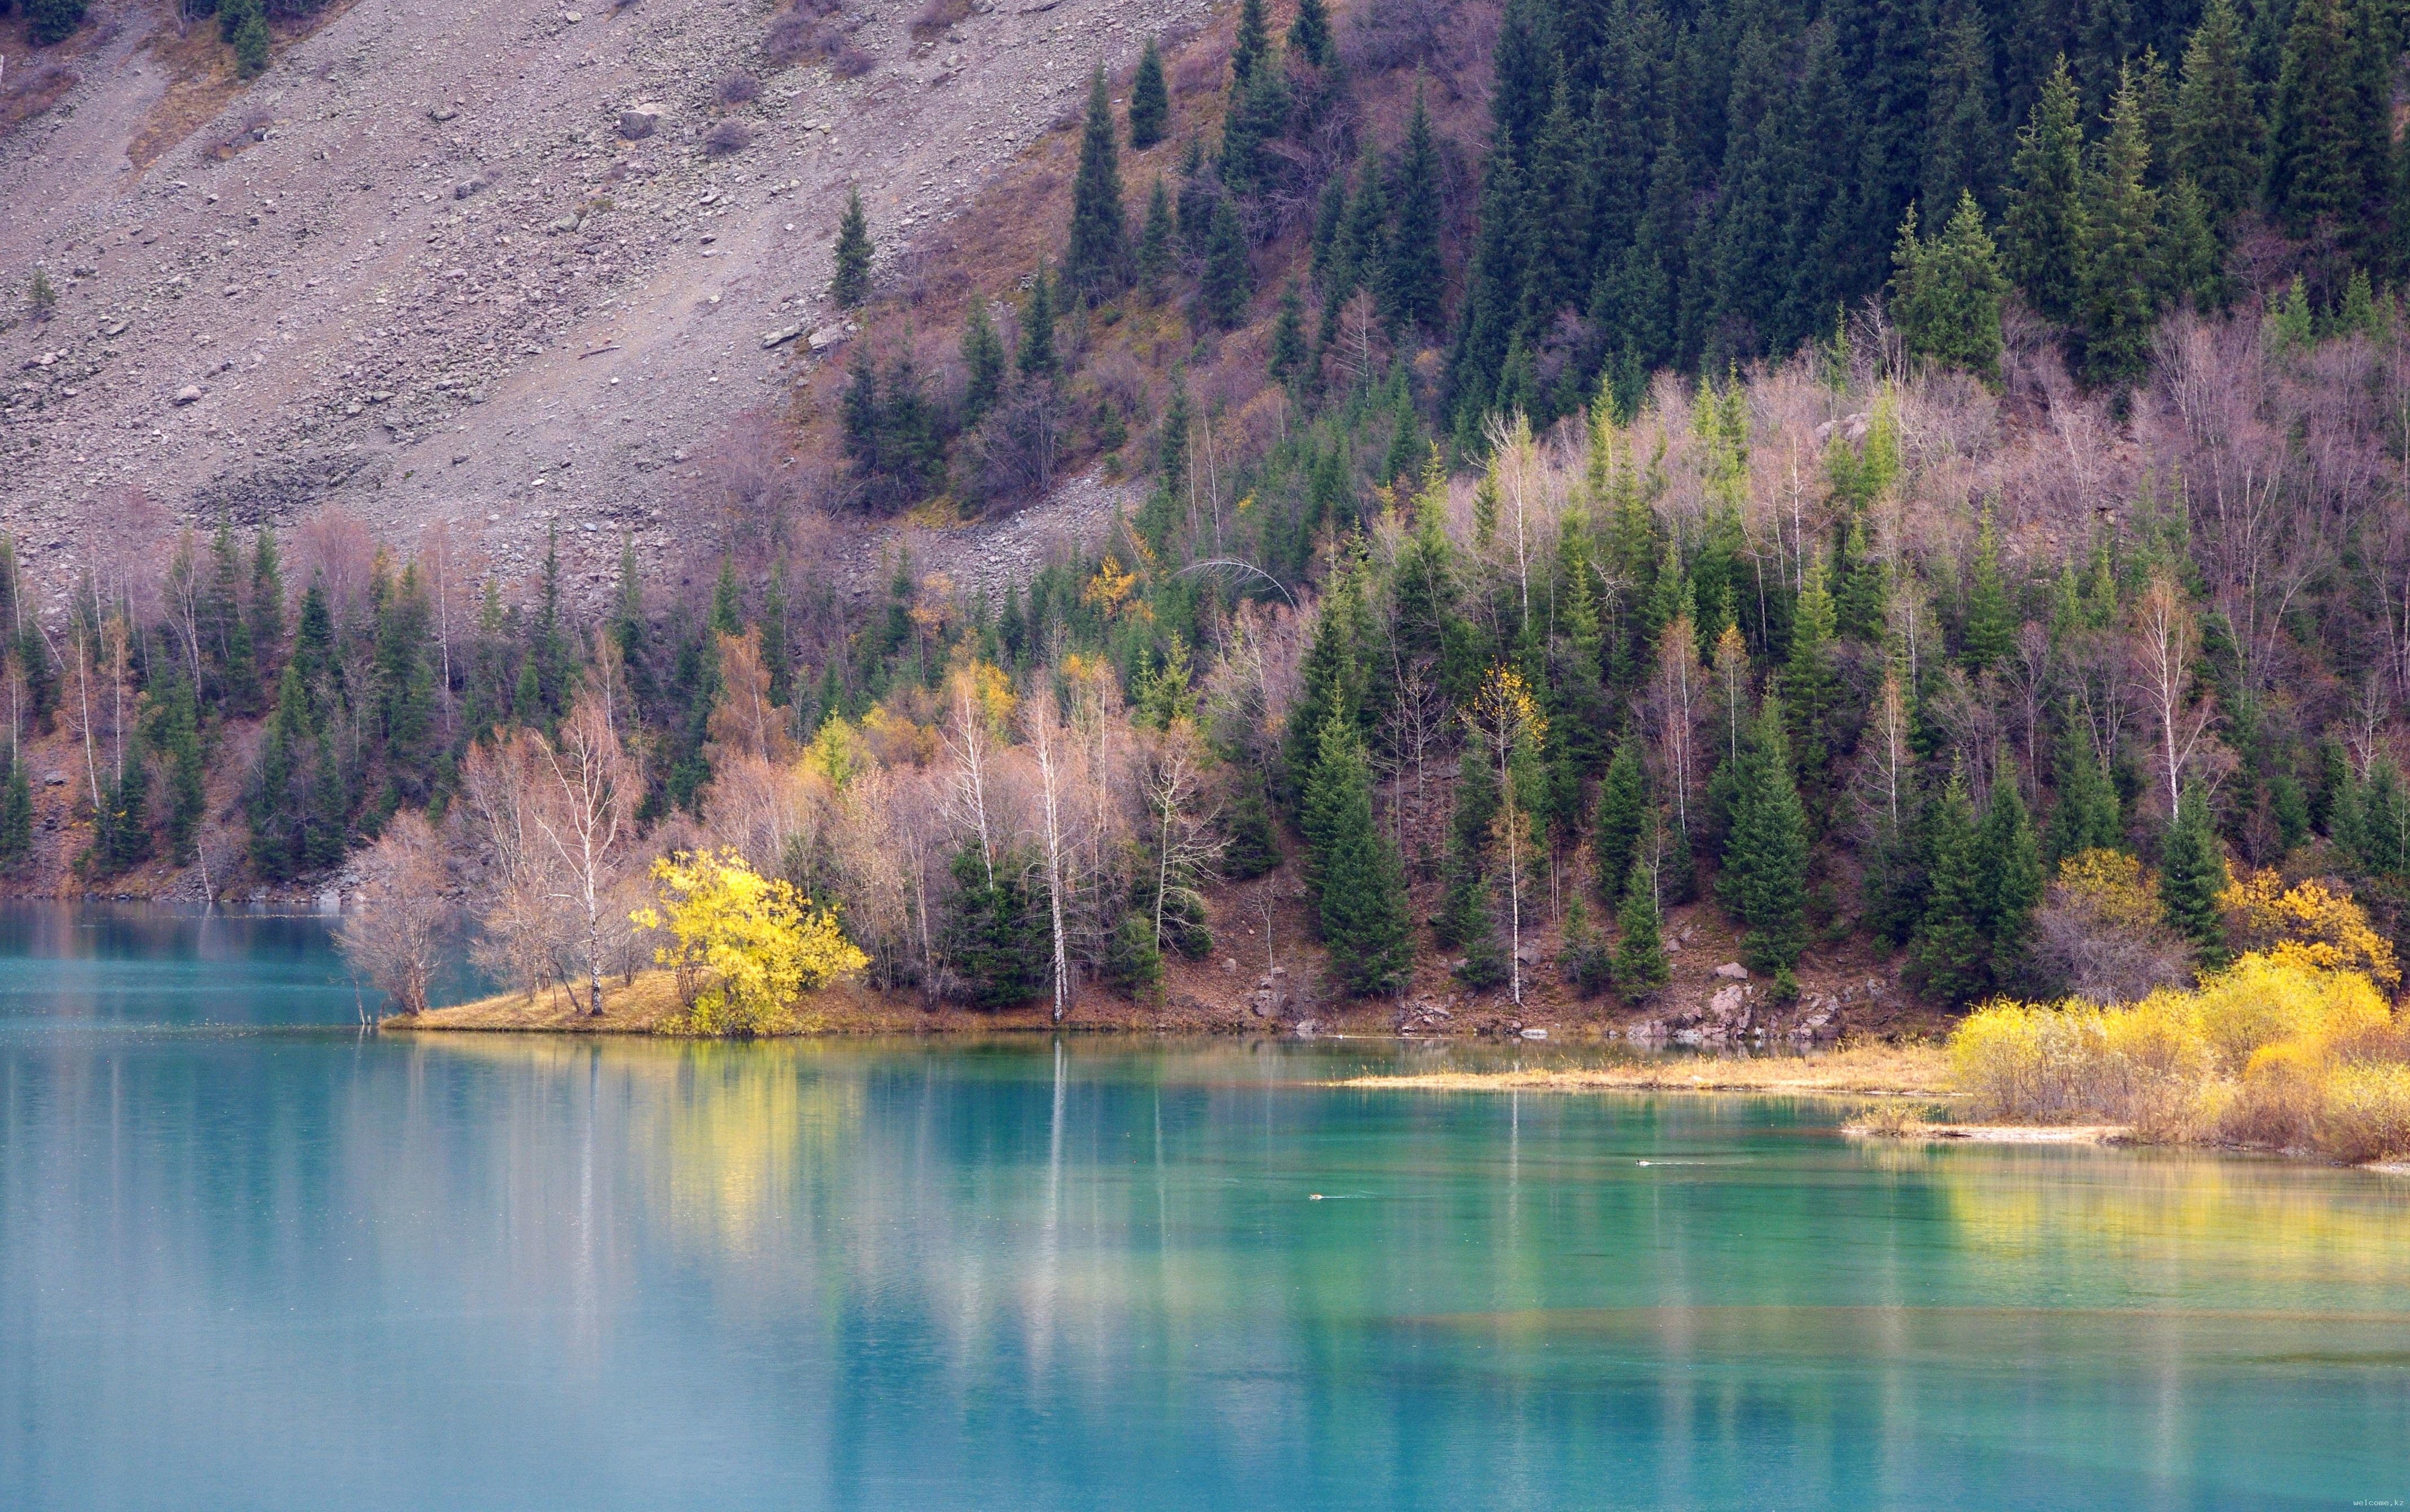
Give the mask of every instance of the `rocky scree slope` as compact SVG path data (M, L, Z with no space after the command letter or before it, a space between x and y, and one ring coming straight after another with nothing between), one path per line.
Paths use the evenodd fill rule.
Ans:
M438 522L507 577L530 570L557 521L572 582L593 594L615 574L623 533L658 571L690 560L695 530L679 517L699 454L734 414L778 404L837 320L824 299L831 240L849 182L859 182L885 267L1082 98L1090 65L1125 64L1151 31L1211 8L1201 0L1003 0L916 39L914 6L872 3L824 20L877 62L852 80L818 63L772 71L758 49L779 11L749 0L645 0L627 8L494 7L463 0L362 0L287 51L220 117L140 170L125 155L167 83L134 45L96 51L70 99L0 140L0 282L45 269L59 295L54 316L0 328L0 527L19 535L35 574L63 582L95 555L161 544L125 539L130 490L195 522L283 520L334 502L399 545ZM723 106L717 82L737 69L761 76L759 99ZM706 140L724 119L745 124L751 145L715 153Z

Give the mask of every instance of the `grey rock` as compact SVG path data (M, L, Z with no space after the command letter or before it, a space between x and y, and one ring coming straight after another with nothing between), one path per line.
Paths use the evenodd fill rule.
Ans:
M1728 962L1715 967L1712 974L1716 977L1736 981L1748 981L1749 974L1746 967L1736 962Z
M623 138L631 140L640 139L652 135L658 124L660 112L639 108L621 110L617 116L617 129Z
M764 333L762 343L764 349L774 348L795 338L803 333L803 327L798 325L779 328Z
M173 398L173 403L180 407L196 402L203 397L203 391L198 385L187 385L177 391Z

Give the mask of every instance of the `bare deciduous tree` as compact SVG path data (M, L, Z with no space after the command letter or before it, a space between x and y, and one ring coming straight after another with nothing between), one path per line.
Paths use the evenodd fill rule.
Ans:
M446 895L452 879L443 840L420 813L405 811L396 814L377 841L356 861L363 879L353 911L346 915L339 932L339 945L355 970L379 990L399 1013L414 1014L427 1010L431 980L442 964L444 934L450 909Z

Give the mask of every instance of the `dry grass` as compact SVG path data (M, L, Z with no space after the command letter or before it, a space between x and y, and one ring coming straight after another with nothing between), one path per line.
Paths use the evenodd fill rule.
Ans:
M918 41L926 42L970 17L975 11L970 0L926 0L910 23L911 36Z
M1796 1057L1667 1058L1589 1067L1531 1068L1497 1072L1450 1072L1358 1076L1334 1084L1359 1088L1458 1091L1609 1091L1623 1090L1937 1097L1951 1091L1947 1059L1939 1048L1924 1043L1859 1042L1819 1055Z

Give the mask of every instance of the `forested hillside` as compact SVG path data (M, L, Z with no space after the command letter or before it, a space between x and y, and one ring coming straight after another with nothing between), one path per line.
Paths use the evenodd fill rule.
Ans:
M2127 997L2223 958L2234 928L2229 870L2337 877L2398 931L2410 893L2410 797L2399 767L2410 656L2410 331L2394 298L2396 17L2377 6L2198 10L1546 4L1445 7L1390 0L1270 12L1250 0L1216 30L1152 48L1128 80L1096 79L1083 125L1003 186L1014 209L910 261L887 260L849 215L833 290L861 330L781 415L735 422L712 455L713 593L664 603L630 564L610 614L583 622L558 582L483 579L438 536L381 546L337 516L277 538L192 535L160 570L91 577L57 606L11 594L20 723L75 742L93 880L219 835L250 877L307 876L422 807L465 852L496 959L526 982L587 982L648 951L625 922L650 854L709 842L831 906L881 983L991 1007L1108 986L1145 998L1284 909L1325 947L1311 981L1262 979L1262 1002L1291 1016L1343 999L1619 1005L1695 1019L1713 961L1668 948L1676 926L1736 933L1764 1011L1870 974L1948 1008L1997 993ZM1119 525L1026 580L978 591L895 549L876 600L849 599L825 561L830 537L906 514L939 549L952 521L1037 507L1078 472L1137 483ZM405 824L364 869L385 899L425 832ZM0 852L27 850L23 763L0 814ZM240 795L211 804L207 771L243 772Z

